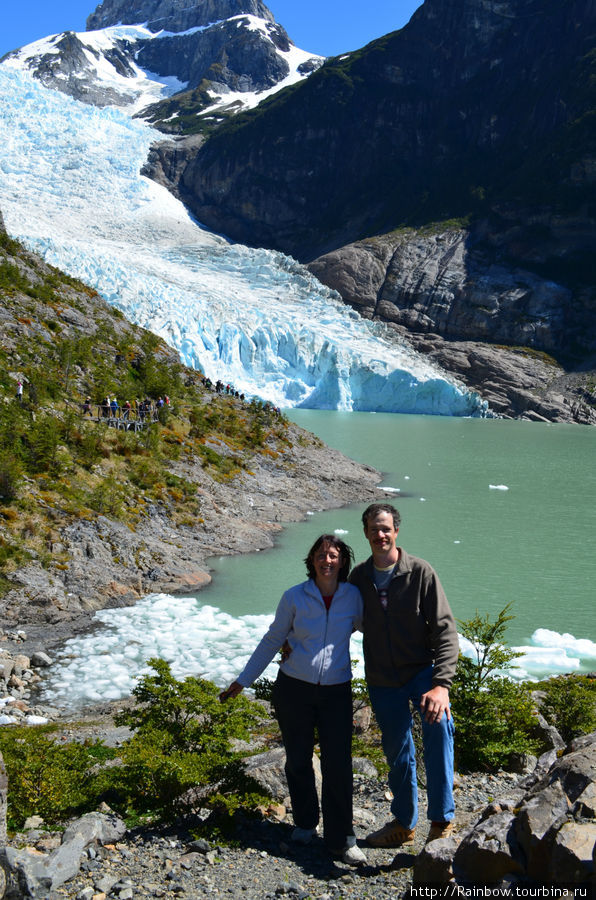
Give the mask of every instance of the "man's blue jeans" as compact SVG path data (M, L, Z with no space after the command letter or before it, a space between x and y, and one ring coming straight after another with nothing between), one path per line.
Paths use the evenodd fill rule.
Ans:
M373 710L382 734L382 746L390 768L388 779L393 798L391 809L393 815L403 827L414 828L418 818L418 807L415 750L412 734L412 719L409 700L420 713L420 697L432 687L432 666L425 669L400 688L369 685L369 693ZM454 818L453 783L453 760L454 732L453 719L443 715L439 723L429 724L422 718L424 757L427 778L428 818L432 821L449 821Z

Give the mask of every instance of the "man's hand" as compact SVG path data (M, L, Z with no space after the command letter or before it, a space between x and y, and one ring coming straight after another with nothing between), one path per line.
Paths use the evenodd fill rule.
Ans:
M432 724L440 722L444 712L449 720L451 717L449 702L449 693L447 688L437 685L426 693L422 695L420 707L421 713L427 722Z
M238 683L240 682L234 681L226 690L222 691L219 695L219 699L222 703L239 695L243 690L243 686Z

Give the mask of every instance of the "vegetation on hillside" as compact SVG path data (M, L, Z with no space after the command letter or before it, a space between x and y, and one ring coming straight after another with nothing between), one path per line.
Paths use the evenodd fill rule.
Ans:
M160 338L128 323L117 309L107 306L93 290L46 265L0 230L0 297L3 313L0 347L0 564L6 574L34 556L45 566L67 568L67 557L50 550L59 540L59 528L76 519L108 515L133 528L158 503L176 525L201 523L201 513L196 481L173 470L204 470L214 479L229 479L248 468L255 452L278 459L289 444L287 419L259 401L243 402L231 395L218 395L206 389L199 374L180 365L176 355ZM137 431L116 429L82 414L84 400L89 396L94 414L106 396L118 398L119 403L168 396L171 404L159 409L159 420ZM24 383L22 401L17 400L17 381Z

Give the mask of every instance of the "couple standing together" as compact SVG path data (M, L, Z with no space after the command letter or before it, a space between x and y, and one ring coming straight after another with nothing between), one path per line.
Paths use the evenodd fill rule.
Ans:
M273 699L286 753L286 771L295 826L291 839L306 845L316 833L320 815L312 759L317 729L321 756L324 839L329 852L351 865L366 864L366 857L357 845L352 823L352 774L351 751L352 717L350 645L351 631L362 629L366 677L372 708L381 731L383 748L388 762L392 820L365 839L369 846L391 848L413 843L418 813L416 768L410 702L419 710L422 722L430 827L428 841L449 834L454 816L453 787L453 728L448 695L458 656L458 639L454 619L437 575L427 562L412 556L396 544L400 521L399 512L390 504L373 504L364 511L361 521L373 555L350 571L353 551L334 535L320 535L305 560L309 578L283 594L273 622L235 682L219 696L223 701L238 694L258 678L285 642L290 648L273 687Z

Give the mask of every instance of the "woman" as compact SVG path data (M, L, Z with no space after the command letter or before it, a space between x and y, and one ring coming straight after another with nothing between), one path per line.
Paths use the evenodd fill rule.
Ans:
M291 839L306 845L316 833L319 817L319 807L312 764L316 727L321 751L322 788L322 810L325 842L332 855L341 856L345 864L362 865L367 859L357 845L352 823L352 773L351 750L352 719L351 670L349 647L352 630L361 628L362 600L359 591L346 582L353 557L352 549L334 535L324 534L315 541L305 560L309 579L285 592L281 599L272 624L238 677L219 697L223 701L237 695L259 677L285 642L290 649L281 665L273 690L273 700L286 752L286 771L295 826Z

